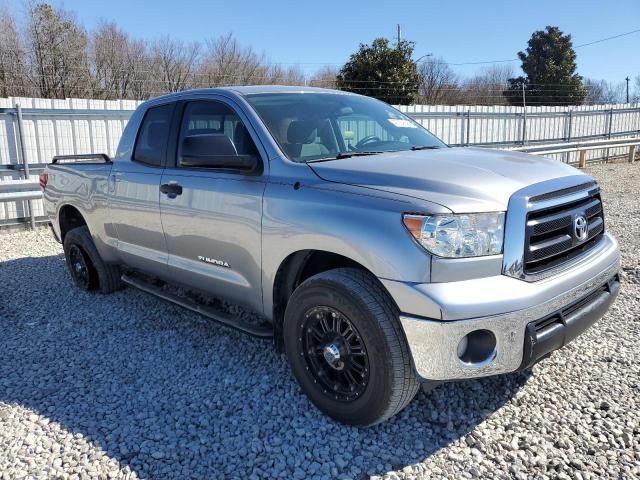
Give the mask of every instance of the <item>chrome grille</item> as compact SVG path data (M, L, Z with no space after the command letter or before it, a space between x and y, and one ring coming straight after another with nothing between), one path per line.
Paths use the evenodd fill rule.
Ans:
M560 191L560 195L554 195L554 192L531 198L532 208L527 214L525 232L524 265L524 274L534 274L559 265L584 252L595 245L604 232L604 219L599 189L590 183L573 188L569 191ZM575 232L575 225L576 217L583 215L587 221L587 234L584 240L579 239ZM588 194L576 199L566 194L591 187Z

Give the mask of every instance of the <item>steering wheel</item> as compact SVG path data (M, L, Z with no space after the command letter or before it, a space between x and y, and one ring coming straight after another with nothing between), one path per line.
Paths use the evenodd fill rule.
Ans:
M369 143L381 142L381 140L378 136L374 135L370 135L363 137L360 141L359 140L355 146L356 150Z

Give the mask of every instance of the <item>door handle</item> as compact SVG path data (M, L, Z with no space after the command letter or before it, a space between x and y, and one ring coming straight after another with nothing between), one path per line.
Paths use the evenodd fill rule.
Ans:
M183 191L182 186L176 183L169 183L165 184L161 184L160 187L160 192L166 194L171 198L175 198L177 195L181 195Z

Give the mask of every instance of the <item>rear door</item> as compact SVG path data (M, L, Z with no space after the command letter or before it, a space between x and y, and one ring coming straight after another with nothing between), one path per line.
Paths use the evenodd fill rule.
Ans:
M195 100L182 103L178 108L181 118L178 124L176 148L169 153L168 163L162 177L160 198L161 216L167 245L169 273L172 279L186 285L248 306L257 311L262 311L261 280L261 236L262 198L265 187L266 163L255 133L251 132L246 117L232 105L221 100ZM262 166L261 172L252 174L225 169L185 167L180 162L180 145L185 136L215 134L228 136L239 155L258 155Z
M166 277L168 272L167 267L168 253L161 222L159 201L160 197L159 189L166 158L167 147L175 102L149 108L144 115L130 158L121 159L115 162L110 179L110 213L118 240L117 247L123 262L130 266L160 277Z

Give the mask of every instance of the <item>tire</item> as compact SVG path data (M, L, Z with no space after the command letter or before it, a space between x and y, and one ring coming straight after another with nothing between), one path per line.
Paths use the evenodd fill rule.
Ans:
M304 392L319 410L338 421L349 425L368 426L384 421L402 410L413 399L419 388L406 339L398 318L399 313L393 301L375 277L365 271L352 268L340 268L318 274L304 281L293 293L286 308L283 329L285 351L294 375Z
M117 265L105 263L100 256L97 250L87 227L81 226L71 230L65 235L63 245L67 267L76 286L86 291L97 290L105 294L111 293L123 287L120 270Z

